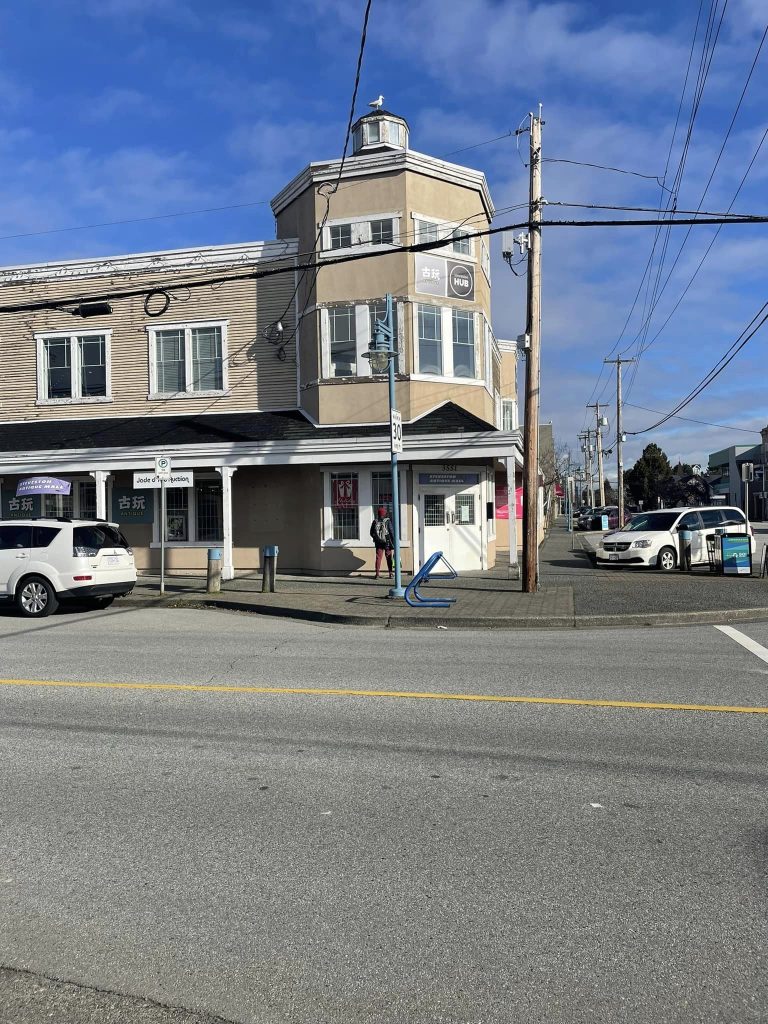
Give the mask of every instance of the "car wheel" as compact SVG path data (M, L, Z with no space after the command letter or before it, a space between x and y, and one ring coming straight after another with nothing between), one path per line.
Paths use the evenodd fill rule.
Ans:
M53 613L57 608L59 603L54 590L50 583L44 578L40 576L31 576L23 580L16 591L16 605L19 612L26 617L44 617Z
M658 556L657 564L659 569L664 572L668 572L674 570L676 566L677 560L676 554L673 548L667 546L661 549Z

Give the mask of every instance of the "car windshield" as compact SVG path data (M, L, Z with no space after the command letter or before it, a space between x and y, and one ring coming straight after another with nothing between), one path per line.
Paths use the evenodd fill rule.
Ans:
M99 525L76 527L73 531L73 542L75 547L79 547L98 550L115 547L128 549L129 545L120 531L109 524L99 524Z
M680 515L680 509L666 512L662 511L658 512L635 514L632 518L631 522L624 528L628 531L647 531L652 532L669 530Z

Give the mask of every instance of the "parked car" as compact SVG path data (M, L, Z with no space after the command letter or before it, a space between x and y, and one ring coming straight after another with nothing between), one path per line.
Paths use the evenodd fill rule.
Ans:
M106 607L118 596L124 596L131 592L136 582L136 572L133 552L117 525L97 520L73 520L60 518L0 521L0 601L14 602L20 614L31 617L41 617L51 614L62 601L75 600L86 601L96 607Z
M605 535L597 549L596 556L598 564L616 563L656 567L663 571L670 571L677 568L680 530L691 530L691 565L704 564L708 561L707 538L719 531L730 534L749 533L751 550L755 551L754 534L742 511L736 507L708 506L699 508L679 508L637 513L624 528Z
M590 528L591 521L598 509L587 507L580 512L575 519L575 528L585 530Z
M608 516L608 530L616 530L619 526L619 513L618 506L604 506L598 513L594 515L591 522L590 529L595 530L602 530L602 516ZM625 510L624 519L624 525L628 522L630 517Z

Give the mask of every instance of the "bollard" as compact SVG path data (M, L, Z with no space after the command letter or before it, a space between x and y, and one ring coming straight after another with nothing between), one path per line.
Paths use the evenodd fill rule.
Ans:
M689 530L679 530L679 570L684 572L691 570L691 554L692 532Z
M265 546L262 550L263 567L262 592L275 592L276 569L277 557L279 550L278 545Z
M208 553L207 578L207 593L219 593L221 589L221 565L222 553L220 548L209 548Z

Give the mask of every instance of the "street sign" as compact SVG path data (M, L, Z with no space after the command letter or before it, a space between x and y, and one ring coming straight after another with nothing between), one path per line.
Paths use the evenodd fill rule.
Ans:
M168 487L180 488L193 486L193 471L184 471L169 474L166 478L159 476L150 472L134 472L133 479L133 483L134 489L160 488L164 484Z
M162 455L155 458L155 476L168 480L171 475L171 460L169 456Z
M403 453L403 448L402 421L402 417L399 411L395 410L391 410L391 451L395 453Z
M754 478L754 463L743 463L741 466L741 477L743 482L753 482Z

